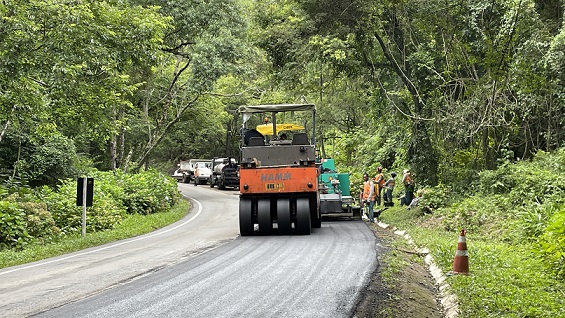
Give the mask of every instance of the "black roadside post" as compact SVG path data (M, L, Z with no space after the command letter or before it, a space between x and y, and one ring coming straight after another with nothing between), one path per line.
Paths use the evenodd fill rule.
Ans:
M86 233L86 206L92 206L93 196L93 190L94 178L89 178L85 177L77 179L77 206L82 206L82 237L85 237Z

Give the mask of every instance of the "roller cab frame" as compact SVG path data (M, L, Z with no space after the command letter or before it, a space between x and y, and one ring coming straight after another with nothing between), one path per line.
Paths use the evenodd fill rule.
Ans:
M322 225L319 205L318 178L319 170L316 164L315 139L315 104L279 104L273 105L241 106L239 110L243 117L241 146L239 222L241 236L287 234L310 235L312 228L318 228ZM292 116L298 112L311 112L311 119L305 121L310 126L294 123L287 123L288 119L299 121ZM253 116L261 116L264 122L251 129L247 126ZM277 134L284 131L290 135L290 139L282 140ZM277 116L285 119L285 123L277 124Z

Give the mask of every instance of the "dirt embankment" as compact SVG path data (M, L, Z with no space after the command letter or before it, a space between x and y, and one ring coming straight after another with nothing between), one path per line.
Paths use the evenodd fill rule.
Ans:
M434 318L444 317L437 298L438 290L431 275L416 252L406 248L395 248L393 242L404 239L397 236L389 229L384 229L375 224L369 224L372 229L381 242L384 253L378 256L379 265L372 275L370 284L363 294L354 316L360 318L373 318L377 317L388 318L396 317L419 318Z

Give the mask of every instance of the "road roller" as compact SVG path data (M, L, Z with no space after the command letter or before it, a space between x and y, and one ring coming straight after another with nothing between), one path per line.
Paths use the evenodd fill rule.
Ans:
M313 228L321 228L320 202L318 188L318 176L320 172L320 165L316 163L315 136L316 113L314 104L276 104L274 105L262 105L240 106L239 111L243 120L241 130L239 225L241 236L266 235L310 235Z

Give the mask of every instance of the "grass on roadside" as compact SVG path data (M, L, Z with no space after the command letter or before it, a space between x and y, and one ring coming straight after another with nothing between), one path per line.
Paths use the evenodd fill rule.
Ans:
M448 282L460 301L461 317L565 317L565 282L561 281L544 268L543 263L533 251L534 246L527 242L514 246L506 242L504 236L494 240L491 233L469 233L466 234L470 268L470 275L457 275L448 277ZM408 210L404 207L394 207L384 212L381 217L384 222L407 231L418 245L429 248L436 263L446 273L451 270L459 233L447 231L441 226L442 222L432 215L422 215L419 209Z
M382 267L382 271L381 276L384 282L389 288L393 288L397 284L396 277L403 269L408 263L403 258L399 256L400 251L398 251L398 248L403 248L408 249L406 242L402 240L397 240L392 243L393 248L391 252L385 256L385 259L381 261L387 265Z
M91 247L100 245L148 233L178 221L186 215L189 209L189 201L181 199L170 211L145 215L134 214L129 216L122 222L114 227L113 229L101 232L88 233L88 226L86 235L83 239L80 234L63 238L57 241L46 244L31 244L21 251L16 251L10 250L0 251L0 268L8 267L27 263L65 254Z
M381 276L382 280L386 287L391 291L388 295L391 302L397 302L401 300L399 293L393 292L398 283L398 276L407 264L401 256L400 257L394 248L390 253L385 253L382 260L380 258ZM395 306L388 306L384 304L383 309L379 311L378 316L384 318L395 317L398 313ZM400 241L397 241L392 244L395 245Z

